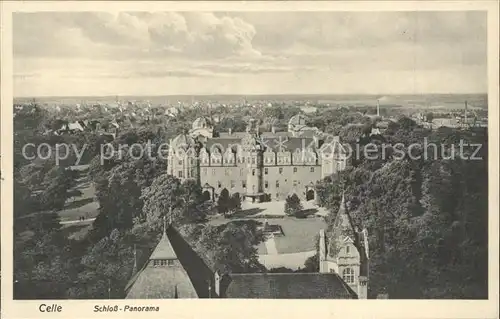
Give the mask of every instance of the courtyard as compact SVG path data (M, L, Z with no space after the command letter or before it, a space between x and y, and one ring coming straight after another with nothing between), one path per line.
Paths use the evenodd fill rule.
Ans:
M286 216L284 212L284 201L273 201L275 202L255 203L250 203L246 202L242 203L242 210L234 215L230 218L216 218L209 221L213 225L217 225L229 222L235 220L244 220L251 219L259 221L264 224L266 221L271 225L279 225L283 232L284 236L269 236L266 241L257 246L260 262L268 268L286 267L294 270L304 266L305 261L316 253L315 243L315 239L321 229L327 228L323 218L328 213L325 209L317 207L313 201L306 202L302 202L304 209L310 213L308 218L298 219L298 218Z

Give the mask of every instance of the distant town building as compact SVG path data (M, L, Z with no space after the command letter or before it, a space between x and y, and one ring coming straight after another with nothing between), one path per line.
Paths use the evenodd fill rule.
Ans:
M216 133L209 119L201 118L194 121L191 130L174 138L170 141L168 157L168 173L181 179L196 179L202 187L206 198L215 200L224 188L231 193L239 193L252 202L268 201L274 199L283 199L294 192L301 199L310 200L315 199L315 183L325 177L346 168L346 152L338 137L327 138L316 128L306 126L306 118L302 115L296 115L289 120L287 132L277 132L274 128L269 132L259 132L259 124L254 120L250 120L245 132Z

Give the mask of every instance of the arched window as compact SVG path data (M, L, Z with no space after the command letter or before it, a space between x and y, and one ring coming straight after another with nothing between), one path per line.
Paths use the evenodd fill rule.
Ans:
M347 283L354 283L354 270L351 268L345 268L343 271L342 276L343 280Z

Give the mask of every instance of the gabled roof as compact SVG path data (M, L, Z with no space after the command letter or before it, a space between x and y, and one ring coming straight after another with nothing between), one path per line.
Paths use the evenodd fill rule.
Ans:
M214 274L204 261L192 248L173 226L168 226L166 230L149 259L140 271L133 275L126 287L127 299L164 299L175 298L176 292L178 298L206 298L210 296L215 297L215 287L213 283ZM174 266L159 266L155 267L154 262L159 259L174 259Z
M177 256L166 234L164 234L150 257L150 260L165 259L177 259Z
M150 260L144 269L139 273L130 287L126 299L174 299L176 294L182 298L198 298L198 295L186 272L182 267L174 266L156 267L150 263L154 262Z
M333 273L275 273L271 274L255 273L250 274L232 274L230 283L226 290L224 297L229 298L242 298L277 299L357 299L356 293L347 285L342 280L337 274Z

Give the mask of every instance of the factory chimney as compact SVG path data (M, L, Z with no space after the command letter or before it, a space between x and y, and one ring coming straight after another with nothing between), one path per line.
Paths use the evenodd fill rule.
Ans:
M468 106L467 101L465 101L464 116L464 127L467 127L468 119L468 113L467 115L468 111Z

